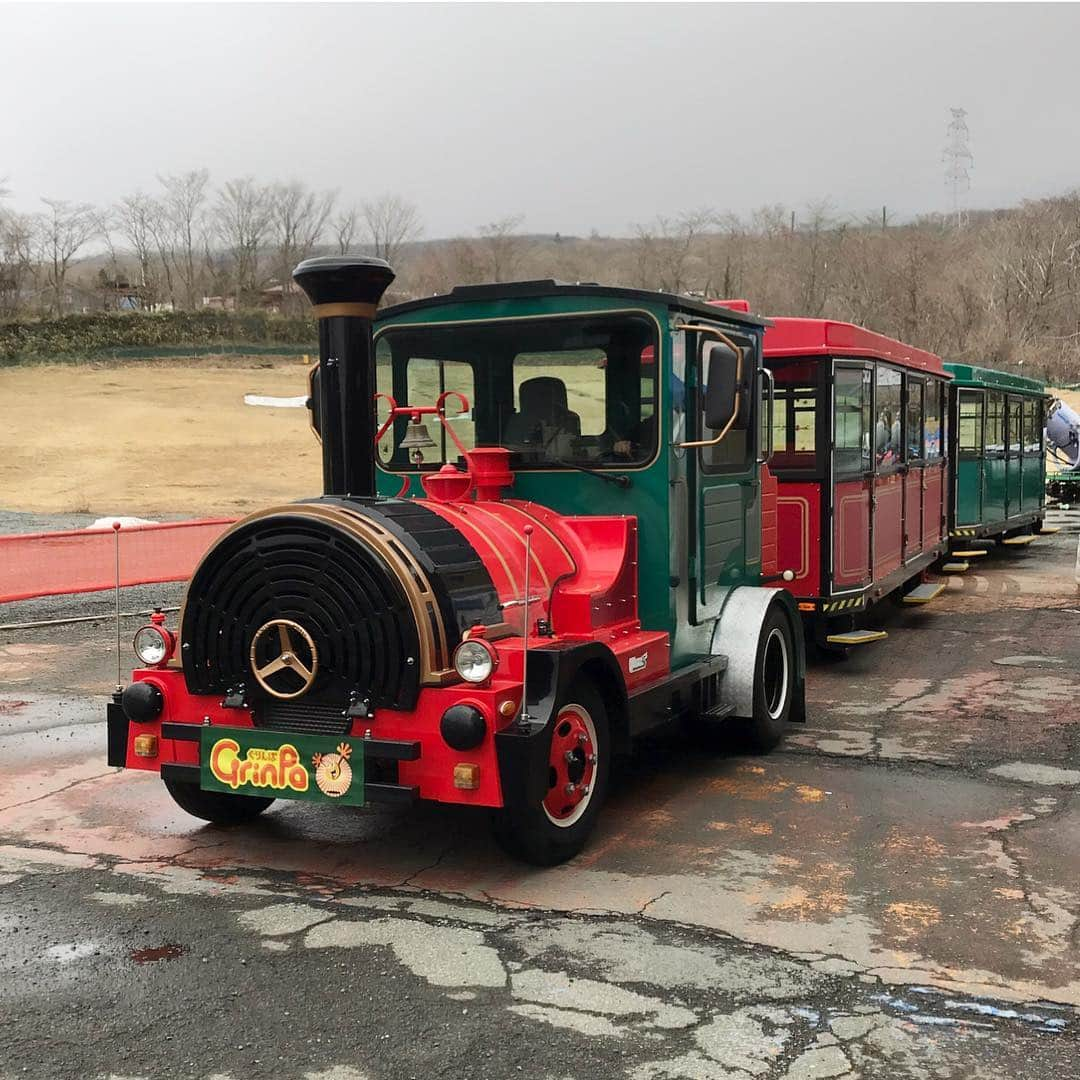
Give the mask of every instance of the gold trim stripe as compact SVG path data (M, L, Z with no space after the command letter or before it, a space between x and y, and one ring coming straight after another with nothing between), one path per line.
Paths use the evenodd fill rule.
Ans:
M376 305L371 303L353 302L339 302L314 305L312 309L315 318L320 319L334 317L352 317L374 319L376 312Z
M450 660L445 626L430 581L419 562L400 544L395 536L367 517L341 506L296 503L276 506L257 511L238 521L222 534L205 554L192 575L192 581L206 560L211 557L227 536L252 522L276 516L291 515L311 518L342 528L380 557L398 580L407 598L416 624L420 645L421 685L441 685L455 675ZM182 630L187 599L186 591L178 622Z

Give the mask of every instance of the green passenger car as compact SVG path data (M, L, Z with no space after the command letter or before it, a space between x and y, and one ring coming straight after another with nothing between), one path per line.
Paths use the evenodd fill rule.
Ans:
M1035 379L965 364L945 363L945 369L954 377L950 388L951 456L956 465L950 516L951 538L1001 538L1032 531L1038 532L1045 516L1045 449L1044 434L1046 395L1045 384Z

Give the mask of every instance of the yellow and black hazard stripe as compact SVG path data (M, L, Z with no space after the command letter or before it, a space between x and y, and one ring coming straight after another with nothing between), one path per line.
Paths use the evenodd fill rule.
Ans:
M863 606L864 600L863 596L859 596L823 602L821 610L825 613L830 613L851 610Z
M977 528L956 528L949 533L950 537L975 537L977 533Z

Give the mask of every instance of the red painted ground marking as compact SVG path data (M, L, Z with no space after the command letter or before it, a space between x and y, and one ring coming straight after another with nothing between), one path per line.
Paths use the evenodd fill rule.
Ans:
M0 700L0 715L5 715L14 713L25 707L28 703L22 700Z
M114 587L116 579L114 529L108 528L0 536L0 603L45 596L96 591ZM119 531L120 561L120 584L126 586L187 580L209 546L234 519L207 519L123 527Z
M182 955L185 950L184 946L177 944L168 944L156 947L151 947L134 950L129 954L131 959L140 964L156 962L175 959Z

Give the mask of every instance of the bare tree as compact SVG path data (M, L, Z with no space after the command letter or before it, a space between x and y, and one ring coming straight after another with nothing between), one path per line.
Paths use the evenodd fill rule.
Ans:
M698 286L703 282L703 277L693 263L698 257L699 240L709 226L715 224L717 217L714 211L704 208L683 213L674 219L662 216L657 217L652 225L635 225L635 238L633 242L637 256L639 283L646 288L657 288L680 294L694 287L696 275L699 279Z
M260 255L270 227L272 208L272 191L258 184L253 178L246 177L229 181L218 191L214 209L214 216L217 234L231 260L232 289L237 309L254 300L260 285Z
M302 296L293 284L291 273L297 264L311 254L325 231L334 203L334 196L331 192L320 195L308 190L299 182L275 185L270 194L269 204L270 226L276 246L276 275L282 290L281 312L299 312L303 306Z
M417 238L423 232L417 207L399 196L391 194L383 194L376 199L363 204L362 210L375 256L395 265L403 245Z
M5 211L0 216L0 311L7 315L18 313L25 291L36 279L39 265L36 260L34 249L36 237L35 222L30 216Z
M343 210L336 215L331 223L331 229L336 240L339 254L346 254L351 252L358 232L359 224L359 216L355 205Z
M66 301L66 283L69 270L78 253L99 231L97 216L93 207L84 203L73 204L63 200L42 198L48 210L38 217L38 241L39 257L44 267L46 285L52 291L54 312L58 315L62 314Z
M481 227L477 229L486 253L492 281L498 282L512 279L525 245L525 239L517 232L524 220L524 215L519 214L509 216Z
M198 306L201 265L200 252L204 245L207 231L206 208L209 174L207 170L199 169L180 174L158 177L165 190L163 199L164 219L162 227L155 230L155 241L163 258L171 265L183 289L184 306L190 310ZM171 274L168 283L170 294L172 290Z
M138 286L141 300L144 306L153 307L159 299L158 275L154 252L160 252L164 231L164 212L160 203L139 191L121 199L114 207L113 218L116 227L126 241L138 267Z
M845 232L845 227L836 221L831 203L827 200L819 200L808 204L805 223L802 227L805 257L800 314L813 317L819 317L826 307L831 283L830 270L830 260L834 259Z

